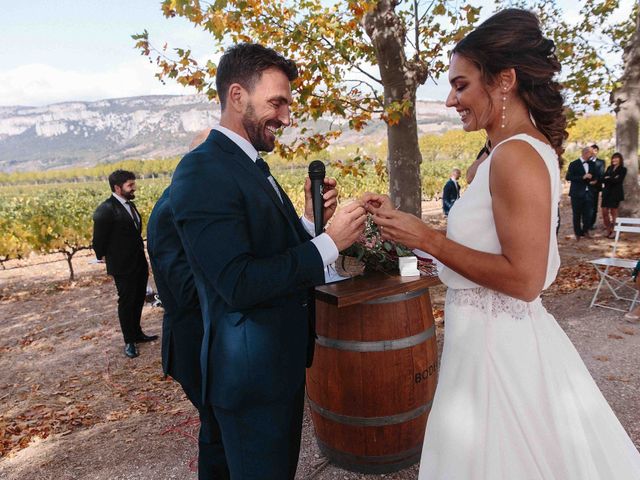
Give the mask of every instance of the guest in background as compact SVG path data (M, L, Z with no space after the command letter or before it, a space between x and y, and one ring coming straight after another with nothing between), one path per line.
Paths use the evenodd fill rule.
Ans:
M571 182L569 194L571 201L573 216L573 225L575 236L578 241L583 237L590 237L588 232L592 216L592 210L597 207L593 203L593 191L596 187L597 180L594 172L595 168L595 163L590 160L593 154L591 147L583 147L581 157L569 164L566 176L566 180Z
M603 179L605 171L605 161L599 158L598 157L599 148L597 144L593 144L591 147L593 154L590 160L595 167L594 172L597 182L595 183L596 188L592 190L594 209L593 207L590 223L589 230L594 230L597 219L597 207L599 203L599 199L600 191L602 191L603 185L602 179Z
M140 324L147 286L148 274L148 266L145 255L142 237L142 219L133 201L136 189L135 174L124 170L116 170L109 177L109 183L112 193L110 197L97 207L93 215L94 224L92 245L98 260L105 260L108 275L113 276L118 294L118 316L125 343L125 355L130 358L138 357L136 343L154 341L158 335L147 335L143 333Z
M452 171L451 176L444 186L442 199L443 203L443 211L446 217L448 215L450 210L457 199L460 198L460 189L458 181L461 175L461 170L455 167Z
M624 161L623 156L617 152L612 155L610 164L604 173L603 178L604 187L602 194L602 214L604 223L607 233L607 238L613 238L615 224L617 217L617 211L619 204L624 198L623 182L628 170L623 165Z
M164 309L162 332L162 365L165 375L169 375L181 385L187 397L199 412L200 428L198 439L198 480L226 480L230 479L219 425L210 409L203 404L200 362L200 355L204 329L200 305L194 278L178 233L174 223L173 214L169 205L167 188L156 203L149 218L147 229L147 246L154 278ZM195 147L202 143L202 138L195 137Z

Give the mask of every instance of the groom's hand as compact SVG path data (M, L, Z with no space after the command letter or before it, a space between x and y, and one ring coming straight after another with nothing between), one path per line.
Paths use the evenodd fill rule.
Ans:
M335 213L337 206L337 202L338 192L336 187L337 183L334 178L324 178L323 191L323 225L326 225L329 220ZM304 215L308 220L312 222L314 221L312 196L311 191L311 182L308 176L305 181L304 189L305 195L305 204Z
M350 246L357 241L360 235L364 232L366 216L366 212L361 202L355 201L341 207L336 213L330 224L326 227L326 233L332 238L339 252Z

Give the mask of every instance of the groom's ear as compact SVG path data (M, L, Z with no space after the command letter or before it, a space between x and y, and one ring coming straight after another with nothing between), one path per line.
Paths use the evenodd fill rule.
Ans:
M234 83L229 86L227 99L227 103L230 108L239 113L242 113L244 108L245 98L247 93L245 89L238 83Z
M515 89L517 77L516 78L516 73L514 68L508 68L510 69L505 69L500 72L498 78L500 88L502 92L508 93Z

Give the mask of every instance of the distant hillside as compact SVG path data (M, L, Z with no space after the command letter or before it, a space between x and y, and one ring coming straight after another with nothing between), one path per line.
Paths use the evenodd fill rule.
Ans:
M0 172L39 170L73 166L84 166L132 158L159 158L183 154L195 133L219 123L219 107L200 95L178 96L146 96L105 100L94 102L68 102L39 107L0 107ZM442 102L419 101L417 107L420 133L444 131L459 123L455 111L446 108ZM341 145L359 143L376 143L387 137L384 122L378 121L368 126L363 132L346 131L336 144ZM314 129L328 128L331 119L317 121ZM283 140L295 136L295 130L287 130Z

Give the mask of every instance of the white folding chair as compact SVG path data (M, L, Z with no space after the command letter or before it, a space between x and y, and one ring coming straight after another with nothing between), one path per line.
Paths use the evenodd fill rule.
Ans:
M612 276L609 271L610 267L625 268L623 269L634 270L638 260L617 258L616 254L621 233L633 233L640 234L640 219L625 217L621 217L616 220L616 226L614 227L615 235L611 257L600 258L589 261L595 268L600 278L599 282L591 302L590 307L597 306L624 312L632 310L638 300L639 293L632 280L630 274L623 279ZM597 300L602 290L606 291L612 294L615 300L631 302L628 310L609 305Z
M618 217L616 220L616 225L626 225L631 226L636 225L640 225L640 218L624 217Z

